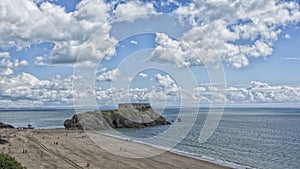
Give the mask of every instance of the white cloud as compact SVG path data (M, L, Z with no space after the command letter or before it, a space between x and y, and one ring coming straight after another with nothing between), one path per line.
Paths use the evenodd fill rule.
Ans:
M171 39L163 34L157 34L156 40L157 46L150 60L155 61L173 63L179 66L202 65L217 62L217 55L230 66L237 68L248 66L252 57L256 58L261 57L266 57L272 54L273 50L273 45L281 31L281 27L291 24L299 22L300 18L299 5L295 2L288 2L272 0L268 1L254 0L250 2L246 0L239 1L197 1L197 3L190 3L175 10L173 13L182 19L186 18L193 27L189 30L178 40ZM67 13L64 8L46 1L38 1L40 8L33 1L23 0L12 0L10 1L0 1L0 8L1 10L0 17L5 19L0 20L0 46L3 48L15 47L19 48L42 42L49 42L55 44L49 56L43 56L48 63L43 65L54 64L73 64L80 53L82 57L77 61L84 63L80 65L93 65L85 63L99 61L106 57L112 57L115 53L114 47L118 44L117 40L110 36L111 26L109 22L115 18L122 18L122 20L131 22L139 18L144 18L148 17L150 13L156 13L153 3L136 1L132 1L116 4L108 4L101 0L83 0L78 3L74 12ZM234 41L244 40L250 42L247 44L239 44ZM87 40L97 31L97 35L91 41ZM160 5L166 5L174 2L161 3ZM132 41L131 44L136 44L136 41ZM285 38L290 37L286 33ZM115 5L116 9L111 11ZM192 53L189 48L194 50ZM113 50L108 50L112 47Z
M162 75L159 73L155 75L156 78L159 83L159 87L161 87L157 90L160 90L164 92L168 95L179 95L180 93L180 89L176 83L171 76L167 75Z
M234 55L232 56L227 58L226 62L231 66L235 68L239 68L244 67L249 65L249 61L247 57L244 55Z
M29 65L27 64L29 63L25 60L21 60L21 61L18 59L12 59L9 52L1 52L0 55L0 75L6 75L6 76L10 75L14 73L14 69L20 68L21 67Z
M240 103L242 100L242 103L295 103L300 102L299 95L300 97L300 87L298 86L276 85L268 85L270 84L254 81L252 81L248 87L239 87L241 88L232 87L227 90L227 98L232 101L230 102Z
M235 104L247 106L254 104L263 103L277 104L290 103L296 104L300 103L300 86L276 85L268 85L270 84L254 81L247 86L235 87L228 87L225 92L216 90L209 85L201 85L193 90L189 91L185 90L180 90L181 94L181 98L184 99L190 103L199 104L199 102L205 104L211 104L212 95L211 91L214 91L214 98L216 102L221 102L225 99L227 104ZM135 88L128 91L124 89L118 89L112 88L104 90L102 89L96 92L97 94L97 99L101 100L101 103L107 102L113 103L112 98L113 97L115 101L119 101L121 102L129 98L133 101L138 102L148 101L149 97L151 97L152 101L163 102L168 101L166 102L178 101L179 97L179 88L174 86L174 81L167 76L157 74L157 79L159 82L160 88L149 89L145 88L143 89ZM172 88L176 88L176 90L172 90Z
M131 40L130 43L136 45L138 44L138 42L134 40Z
M205 92L206 90L206 88L204 87L199 86L199 87L194 88L195 91L200 92Z
M98 81L112 81L116 80L117 76L119 76L121 73L122 72L118 69L112 69L114 70L110 70L103 73L99 76L97 78Z
M44 106L49 104L58 103L61 105L68 105L72 104L71 89L72 85L72 81L67 79L71 79L73 77L68 77L65 79L40 80L36 77L30 74L26 73L22 73L15 76L5 76L1 77L0 83L1 87L0 92L0 96L3 102L0 103L1 107L12 107L21 106L25 107L29 105L32 106ZM8 105L2 104L3 103L8 103ZM21 104L19 103L28 103L26 104Z
M104 67L99 70L97 71L101 73L102 72L104 72L108 70L108 68Z
M283 60L292 61L300 61L300 57L285 57L287 58L283 58Z
M18 67L27 66L28 64L29 63L25 60L21 60L20 62L17 58L14 62L14 67Z
M42 56L39 56L35 57L34 65L35 64L41 66L47 65L46 64L44 61L44 57Z
M8 52L0 52L0 58L10 58L10 53Z
M151 100L153 102L166 102L164 101L171 102L178 101L179 99L179 89L172 78L168 75L166 75L156 74L156 79L158 83L158 85L157 86L153 86L153 88L131 88L127 89L121 88L114 88L114 87L107 89L100 89L96 91L97 99L99 103L106 104L115 104L119 102L129 102L127 101L136 102L147 102Z
M139 76L143 78L147 78L148 76L148 74L144 73L140 73Z
M134 79L130 77L126 77L122 79L124 80L122 81L126 82L130 82Z
M292 37L288 34L286 34L283 36L287 39L290 39Z
M234 68L238 68L250 65L249 58L267 57L273 53L273 44L278 38L278 36L281 32L281 27L290 24L296 23L300 21L300 16L299 5L295 2L288 2L271 0L267 1L254 0L252 1L243 0L241 1L196 1L199 3L191 3L185 6L181 6L174 12L182 20L187 19L193 27L188 31L178 40L173 40L161 34L156 34L156 40L157 46L151 56L151 60L155 61L172 63L178 66L200 65L218 62L217 56ZM184 46L189 46L197 54L195 55L187 50ZM240 40L249 42L245 44L234 43Z
M139 1L130 1L126 3L119 4L114 12L115 16L118 20L119 21L127 21L132 22L136 20L137 19L143 18L147 18L150 14L155 13L155 11L154 7L152 3L143 3Z
M226 97L227 104L235 104L247 106L254 104L264 103L273 104L278 104L289 103L298 104L300 101L299 97L300 95L300 86L277 85L269 85L269 84L256 81L252 81L248 86L236 86L234 87L229 84L228 86L232 86L226 89L226 92L222 91L215 91L215 93L223 93L223 97ZM198 94L194 94L195 99L201 99L206 98L209 104L211 99L211 89L209 89L209 85L202 85L197 88L201 88L199 89Z
M5 46L16 46L21 47L29 45L33 42L34 43L40 40L51 41L58 41L63 40L68 38L70 32L66 31L67 25L62 24L64 23L67 24L70 20L70 15L65 13L63 8L60 7L47 2L41 4L40 9L31 1L21 0L13 0L11 1L1 1L0 5L3 12L0 14L2 18L6 18L3 20L1 20L3 27L1 27L1 39L0 43L2 47ZM12 35L11 32L15 32ZM14 11L16 12L9 12Z
M182 19L188 19L192 27L178 39L173 39L162 33L156 33L156 41L157 45L149 60L161 62L172 63L178 66L203 65L218 62L217 54L226 63L235 68L239 68L250 65L250 60L254 58L266 57L272 54L274 42L280 37L281 29L289 24L299 23L300 19L299 5L295 2L279 1L272 0L266 1L256 0L250 1L243 0L239 1L202 1L198 4L194 3L179 7L174 13ZM12 0L8 1L0 1L0 47L4 49L14 47L18 49L42 42L49 42L55 45L48 56L37 56L34 63L38 65L61 64L75 64L77 56L81 53L82 57L78 60L78 66L96 66L97 61L115 54L115 50L108 51L107 48L114 48L118 42L110 36L111 26L109 22L115 18L125 17L120 20L132 22L139 18L145 18L155 11L153 4L134 1L126 2L118 5L115 11L110 12L112 6L102 1L84 0L80 1L74 12L66 13L64 8L45 1L39 1L40 9L33 1L23 0ZM226 89L227 93L225 94L204 84L190 91L182 90L169 75L156 74L155 78L160 85L151 89L130 88L129 97L134 101L145 101L151 96L155 96L163 102L165 97L177 99L180 92L187 99L192 101L198 99L207 103L211 101L211 91L217 92L216 97L221 99L225 97L228 103L300 103L300 86L274 85L253 81L247 86L232 86ZM14 70L29 64L26 60L13 59L8 52L0 52L0 106L43 105L72 105L72 80L76 77L57 77L50 80L41 80L31 74L25 73L16 74ZM128 92L124 89L94 89L98 99L107 103L112 103L112 93L116 93L116 99L128 98ZM112 70L102 69L97 80L102 81L113 81L121 72L117 69ZM90 36L98 30L97 36L88 41ZM300 58L291 57L283 59L296 61ZM140 73L140 77L146 78L148 74ZM132 81L130 77L124 77L124 81ZM132 40L130 43L137 45L137 41ZM234 43L240 40L247 43ZM281 37L290 38L287 34Z
M0 95L1 99L0 104L1 107L32 106L51 106L55 105L60 106L73 106L73 95L74 93L83 100L89 96L89 92L95 93L99 104L104 104L111 105L115 103L122 102L130 100L134 102L146 102L150 100L156 102L176 103L179 99L179 98L184 99L190 103L199 104L199 102L205 104L211 103L212 95L211 91L214 91L214 98L218 100L227 100L227 104L236 104L248 106L252 104L263 103L282 104L286 103L293 104L300 104L300 86L278 85L270 85L262 82L252 81L249 85L243 86L232 86L229 84L224 95L224 91L219 91L211 85L206 84L200 85L192 90L182 90L178 87L173 79L168 75L156 74L156 79L158 82L158 86L152 89L146 88L131 88L127 89L119 88L110 88L106 89L86 87L86 90L82 91L73 90L72 85L74 78L78 82L80 79L84 84L84 78L70 76L64 77L58 76L52 79L46 80L41 80L31 74L25 73L15 75L11 74L8 76L0 74Z
M164 62L168 62L173 63L178 66L188 66L192 64L188 61L188 57L193 57L194 55L190 52L189 51L187 47L186 47L181 43L177 41L172 39L165 34L163 33L156 33L156 42L158 45L153 51L150 58L151 61L156 61L164 63Z
M150 90L146 88L131 88L126 90L122 88L110 88L108 89L99 89L96 91L97 99L98 103L110 105L119 103L124 102L128 102L129 100L133 102L145 102L149 101L149 94Z
M21 48L33 44L43 42L50 42L54 44L54 47L47 59L48 64L74 64L78 55L82 52L82 56L77 62L82 62L100 60L106 57L111 57L115 52L114 50L108 51L107 49L116 45L117 41L109 35L111 27L108 23L109 17L108 11L110 8L108 4L101 0L96 1L92 0L84 0L79 2L74 12L66 13L63 7L58 6L48 2L41 3L39 9L33 1L23 0L14 0L10 1L0 1L0 7L1 11L0 17L5 19L0 20L0 37L1 35L0 44L1 48L16 47ZM89 39L97 30L97 34L90 41Z
M162 75L159 73L155 75L156 78L161 86L165 88L167 87L176 85L173 79L168 75Z
M1 59L0 63L0 67L11 68L18 68L23 66L27 66L28 64L29 63L25 60L21 60L21 61L17 59L13 60L9 58L5 58Z
M13 74L14 72L12 69L8 68L7 68L3 70L0 68L0 75L3 76L8 76Z

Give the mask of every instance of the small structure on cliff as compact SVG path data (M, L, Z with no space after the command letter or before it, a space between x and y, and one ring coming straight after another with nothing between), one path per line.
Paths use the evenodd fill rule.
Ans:
M151 108L151 105L148 103L121 103L119 104L118 105L118 109L129 109L127 108L131 109L129 108L142 109Z

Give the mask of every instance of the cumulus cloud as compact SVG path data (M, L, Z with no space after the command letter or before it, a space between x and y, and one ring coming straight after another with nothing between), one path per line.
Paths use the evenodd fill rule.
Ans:
M131 40L130 43L136 45L138 44L138 42L134 40Z
M239 1L196 1L199 3L186 3L182 4L174 2L180 7L172 12L182 20L187 20L193 26L178 39L174 39L163 33L156 33L156 46L149 60L165 63L172 63L179 67L185 66L202 65L218 62L218 55L222 61L235 68L239 68L250 65L250 60L271 55L273 51L273 45L286 25L298 23L300 19L299 4L294 1L280 1L243 0ZM52 43L53 47L48 55L36 56L34 63L38 65L61 64L73 64L77 62L79 66L95 67L97 62L102 59L111 57L116 53L115 48L118 41L110 36L111 27L110 22L116 18L126 21L132 22L139 18L147 18L150 13L156 12L153 4L147 2L131 1L118 4L109 4L102 0L82 0L77 5L75 11L67 13L64 8L46 1L11 0L9 1L0 1L0 45L1 49L15 48L20 49L24 47L44 42ZM103 103L113 103L112 97L120 99L129 97L134 101L145 101L154 96L164 102L166 97L178 99L180 92L184 99L191 101L196 100L207 103L211 102L211 91L216 92L215 98L226 98L227 103L300 103L300 86L278 85L272 85L265 83L253 81L248 86L231 86L227 88L225 93L207 85L201 85L190 91L181 89L169 75L156 74L154 80L158 81L158 86L151 89L146 88L124 89L111 88L107 89L98 88L93 90L97 95L97 99ZM41 80L37 77L27 73L14 74L14 70L28 64L27 60L13 59L8 52L0 52L0 106L53 105L72 105L72 92L78 92L71 89L73 79L78 77L57 77L47 80ZM116 69L111 70L103 69L99 71L98 81L114 81L117 76L121 74L120 70ZM147 74L139 73L140 77L147 78ZM296 58L286 58L283 60L300 60ZM122 80L128 81L133 80L127 77ZM93 39L88 39L97 31ZM285 38L291 38L290 35L284 35ZM77 61L78 54L82 56ZM130 42L137 45L136 41Z
M0 74L0 99L1 97L0 105L1 107L36 106L73 106L73 96L74 94L83 99L89 96L89 92L95 93L98 103L102 105L111 105L129 100L133 102L145 102L152 101L159 102L176 103L179 99L184 99L190 103L199 104L210 104L212 100L212 91L214 91L213 97L218 100L226 100L226 104L236 104L248 106L248 105L260 103L277 103L282 104L287 103L291 103L296 105L300 103L300 86L280 85L269 85L271 84L256 81L252 81L250 84L241 86L231 85L223 91L219 91L212 84L203 84L191 90L186 89L182 90L169 75L156 74L155 78L158 82L158 86L151 88L132 88L126 89L113 87L105 89L99 87L93 88L88 86L85 91L81 91L73 90L72 85L73 81L79 82L81 80L84 84L84 78L71 76L64 77L58 76L48 80L40 80L37 77L27 73L19 73L21 74L6 76ZM114 79L108 76L107 75L108 79Z
M147 78L148 76L148 74L144 73L140 73L139 76L143 78Z
M139 1L128 1L130 2L119 4L118 3L117 7L113 12L118 21L127 21L132 22L136 20L137 19L143 18L147 18L149 15L150 14L155 12L154 5L151 3L143 3Z
M8 76L13 74L14 72L11 68L1 69L0 67L0 75L4 76Z
M0 59L0 68L18 68L23 66L27 66L28 64L29 63L25 60L21 60L21 61L18 59L11 59L8 57L9 58L4 58Z
M46 64L44 60L44 57L42 56L37 56L36 58L35 56L34 64L41 66L47 65Z
M98 81L112 81L116 80L117 76L119 76L121 73L122 72L118 69L114 69L112 70L111 70L104 72L99 76L97 78Z
M286 34L283 36L287 39L290 39L292 37L288 34Z
M150 102L148 101L157 102L175 102L179 100L180 99L179 92L180 89L172 78L168 75L163 75L159 73L155 75L155 78L158 83L157 85L153 86L151 87L153 88L131 88L127 89L119 88L114 88L114 87L107 89L100 89L96 91L98 103L112 104L115 104L119 102Z
M0 17L5 19L0 20L1 37L0 41L0 45L2 48L15 47L21 48L33 44L43 42L50 42L54 44L54 47L46 60L51 64L74 64L76 61L81 62L100 60L106 57L110 57L116 52L113 50L109 51L107 49L116 45L117 41L109 35L111 27L108 23L109 18L108 11L110 8L108 4L101 0L97 1L89 0L83 0L78 3L74 12L66 13L64 8L48 2L46 1L41 3L39 7L32 1L22 0L14 0L10 1L0 1L0 7L1 11ZM97 30L97 33L94 39L89 39ZM80 52L82 55L79 60L76 59Z
M0 52L0 58L10 58L10 53L8 52Z
M158 45L153 51L150 58L151 61L156 61L164 63L165 62L173 63L178 66L188 66L192 64L188 61L191 60L187 57L191 57L195 56L188 50L188 48L178 41L172 39L165 34L163 33L156 33L156 42Z
M26 73L19 73L21 74L10 76L2 76L0 80L0 86L1 84L0 93L0 97L2 98L0 103L1 107L27 107L28 105L33 106L50 106L52 105L69 106L73 104L72 89L72 80L76 77L70 76L63 78L58 76L50 80L41 80L34 76L30 74Z
M254 81L252 81L248 87L231 87L227 89L227 97L230 101L231 102L238 103L242 102L243 103L298 103L300 100L299 98L300 94L300 90L299 86L277 85L268 85L270 84Z
M300 21L300 15L299 6L296 2L274 1L276 0L265 1L255 0L251 1L243 0L241 1L196 1L199 3L189 3L188 5L180 6L174 13L182 20L188 20L193 27L188 31L179 39L175 40L161 34L156 34L156 40L157 46L153 52L151 58L154 61L174 63L178 66L200 65L218 62L218 56L227 64L235 68L241 68L250 64L249 58L267 57L273 53L273 45L281 31L281 27L290 24L296 23ZM242 41L248 42L246 44L237 42ZM189 51L193 48L194 55ZM183 46L189 46L189 49Z
M126 77L122 79L124 80L122 81L126 82L130 82L134 79L131 77Z
M159 82L159 90L164 92L168 95L176 95L180 94L180 89L176 83L170 75L163 75L159 73L155 75L156 80Z
M10 75L14 73L14 69L29 65L28 64L28 62L26 60L12 59L9 52L0 52L0 75L6 75L6 76Z
M104 67L100 69L97 71L101 73L104 72L105 72L109 69L106 67Z
M188 20L192 27L191 29L184 33L180 39L176 40L160 33L156 33L156 41L157 45L151 56L151 60L155 61L173 63L179 66L201 65L218 62L218 56L220 56L222 61L235 68L240 68L249 65L251 58L266 57L272 54L273 50L273 45L281 32L281 28L287 25L299 22L300 18L299 6L297 2L272 0L266 1L254 0L250 2L246 0L240 1L199 1L191 3L180 4L175 1L171 1L180 7L172 12L182 20ZM115 2L107 3L103 0L82 0L77 5L75 11L67 13L64 8L46 1L10 0L12 1L0 1L0 7L1 11L0 17L5 19L0 19L0 46L3 48L15 47L20 48L34 44L44 42L49 42L55 45L48 56L43 56L45 61L49 64L72 64L76 62L81 62L88 66L96 66L92 62L99 61L104 58L111 57L116 53L115 48L118 42L117 40L110 36L111 26L109 22L116 18L122 18L123 21L132 22L139 18L144 18L148 17L150 13L157 13L154 7L154 3L137 1L130 1L116 4ZM97 34L93 39L89 39L97 30ZM169 2L165 3L161 3L162 6L169 4ZM239 41L246 41L247 43L239 43ZM82 57L76 59L80 53ZM40 3L37 5L33 2ZM285 36L287 39L290 35ZM131 43L136 44L133 40Z
M97 91L97 99L101 100L101 103L105 103L106 100L113 104L113 100L122 102L126 98L131 98L132 101L137 102L149 101L149 97L154 101L168 102L172 102L180 99L184 99L190 103L195 104L211 104L213 96L216 102L223 102L224 99L227 104L240 105L248 106L254 104L264 103L271 104L282 104L286 103L293 104L298 104L300 101L300 86L276 85L270 85L266 83L256 81L252 81L250 84L241 86L230 86L223 91L219 91L213 86L215 85L207 84L200 85L192 90L183 90L174 85L172 78L165 75L157 74L156 79L159 83L158 88L148 89L149 88L138 89L140 88L128 89L118 89L114 88L106 89L102 89ZM214 95L212 95L212 91L214 91Z
M1 39L0 43L2 47L5 46L9 47L16 46L21 47L30 45L30 43L34 43L41 40L50 41L59 41L67 39L69 35L69 33L66 28L67 26L62 23L67 23L70 19L69 15L65 13L63 8L52 4L47 2L41 4L40 8L37 7L36 4L31 1L21 0L15 0L11 1L1 1L0 5L3 12L0 14L2 18L6 18L0 21L3 26L1 29ZM14 32L13 34L10 32ZM14 11L16 12L9 12Z
M113 105L118 103L131 101L132 102L145 102L149 101L149 94L150 90L146 88L132 88L128 89L118 88L111 88L107 89L98 89L96 92L97 99L98 103L108 105Z
M190 99L190 101L194 100L198 100L202 103L211 103L212 96L218 101L226 100L226 104L234 105L238 105L251 106L252 104L256 104L265 103L265 106L268 106L268 104L283 104L285 103L298 105L300 101L299 97L300 95L300 86L278 85L270 85L266 83L256 81L252 81L250 84L246 85L238 86L234 86L228 85L229 87L222 91L214 90L217 88L211 88L211 85L205 84L199 86L191 91L185 91L185 99ZM215 95L212 95L212 91L214 91Z

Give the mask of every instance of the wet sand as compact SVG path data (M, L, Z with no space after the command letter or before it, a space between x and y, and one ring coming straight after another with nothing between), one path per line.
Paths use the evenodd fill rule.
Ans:
M6 153L16 158L16 160L29 169L48 168L71 168L120 169L188 169L224 169L228 167L220 166L212 163L183 156L168 152L161 152L161 150L145 145L102 135L96 134L87 134L82 131L59 129L28 130L8 129L1 129L0 134L9 142L5 144L0 144L0 152ZM150 154L159 154L151 157L146 157ZM93 140L99 140L96 145ZM135 158L137 157L145 157L147 158Z

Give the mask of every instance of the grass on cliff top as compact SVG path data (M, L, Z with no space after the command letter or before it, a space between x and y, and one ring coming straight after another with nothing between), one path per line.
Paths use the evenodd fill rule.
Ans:
M27 169L24 167L19 163L15 160L15 158L8 156L10 155L4 154L0 154L0 169Z
M119 117L119 116L123 116L123 115L128 113L132 116L135 117L139 117L143 119L147 118L151 117L150 118L154 119L158 118L159 114L157 113L151 108L145 107L147 108L139 108L127 109L123 109L126 111L121 111L117 109L113 110L103 110L99 111L99 110L84 112L86 113L82 113L82 115L97 115L95 116L102 114L102 116L111 119L115 119Z

